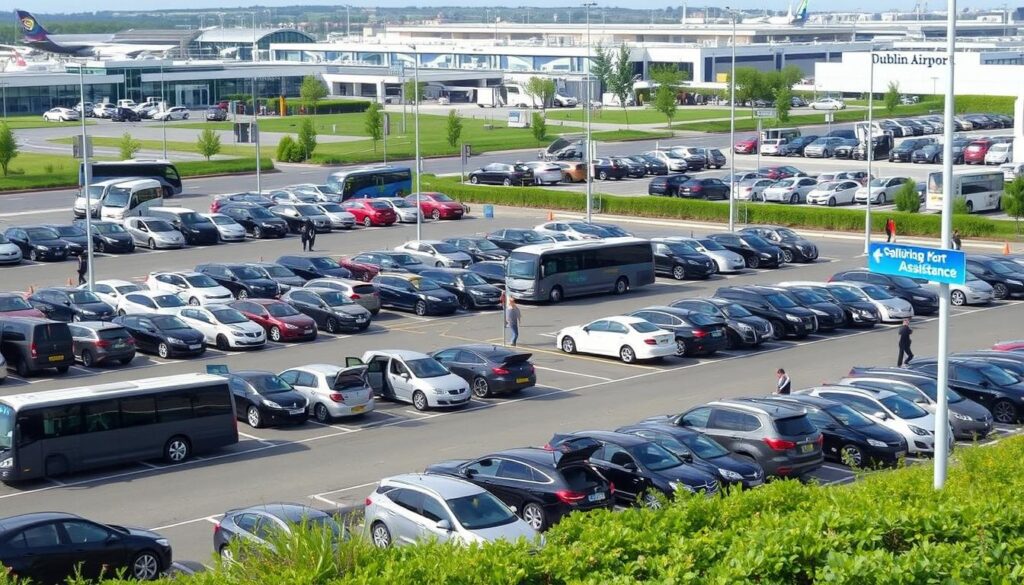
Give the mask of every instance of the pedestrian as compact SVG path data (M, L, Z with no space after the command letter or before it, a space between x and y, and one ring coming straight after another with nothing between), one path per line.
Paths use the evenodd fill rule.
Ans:
M952 236L952 248L955 250L961 250L962 246L962 242L961 237L959 230L954 229Z
M519 327L521 319L521 312L515 300L509 296L506 301L505 318L506 327L510 330L510 342L511 346L516 347L519 335Z
M299 229L300 238L302 243L302 247L303 251L307 251L307 248L311 247L309 243L309 232L308 228L310 220L306 218L303 222Z
M895 240L896 230L895 220L890 217L886 219L885 226L885 230L887 238L886 242L891 242Z
M307 219L306 224L308 244L308 251L314 251L314 246L317 234L316 228L312 219Z
M915 355L911 350L911 339L912 329L910 326L910 319L906 317L898 331L899 345L899 350L897 367L903 367L904 364L909 365Z
M791 380L782 367L777 370L777 388L775 394L782 395L789 395L791 392Z
M88 257L87 253L84 251L78 256L78 268L77 266L78 284L81 285L86 284L87 280L86 277L89 268Z

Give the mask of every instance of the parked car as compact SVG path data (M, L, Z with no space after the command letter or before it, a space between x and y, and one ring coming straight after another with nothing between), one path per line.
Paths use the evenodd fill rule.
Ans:
M206 109L205 114L205 121L227 121L227 111L219 107L211 107Z
M778 181L779 180L792 177L805 177L807 174L793 166L787 165L777 165L758 168L757 173L761 176Z
M367 366L367 381L376 394L391 400L411 403L416 410L421 411L433 408L462 406L468 403L471 397L469 386L465 381L428 355L419 352L404 350L377 350L364 353L360 361Z
M654 159L665 165L669 173L681 172L685 172L689 170L699 170L703 168L703 163L695 158L690 161L686 160L681 154L670 150L653 150L643 153L644 157L649 157Z
M94 253L132 253L135 249L134 240L121 224L114 222L92 220L91 225ZM74 220L75 227L85 230L85 220Z
M831 158L835 153L835 149L841 144L844 139L837 137L821 137L806 145L803 150L803 156L807 158Z
M570 354L577 352L617 357L625 363L632 363L638 360L649 360L675 355L677 348L674 335L642 319L634 317L606 317L581 326L572 326L564 328L556 333L555 344L564 352Z
M674 236L665 239L671 241L675 241L684 243L689 245L701 253L710 257L716 264L717 272L724 273L734 273L745 269L745 261L743 256L729 250L711 238L703 238L699 239Z
M136 349L141 352L154 354L163 359L179 356L188 357L202 355L205 351L205 336L174 315L151 314L153 315L124 315L115 317L112 322L125 328L134 340Z
M452 245L459 250L469 255L474 262L489 261L504 261L508 256L508 252L487 239L482 237L458 237L445 239L444 242Z
M278 283L268 277L261 271L251 266L245 264L225 263L207 263L196 266L196 272L205 276L214 281L229 292L230 298L245 299L251 297L271 299L280 295L282 291ZM223 302L229 302L233 299L229 298Z
M73 353L83 366L88 368L116 361L124 365L130 363L134 358L136 350L135 341L126 328L118 324L101 321L84 321L70 324L69 329L73 342Z
M159 291L151 291L147 289L123 294L115 307L117 315L140 314L155 314L178 315L181 309L189 306L177 294Z
M843 281L848 281L868 283L884 289L890 293L905 300L911 304L915 315L929 315L935 313L938 309L938 295L922 286L920 281L906 277L881 274L862 270L851 270L835 273L828 282Z
M828 287L824 283L795 281L778 283L779 286L784 288L802 304L806 306L810 303L830 302L843 311L845 315L843 322L837 326L863 327L872 327L881 321L881 315L872 303L862 297L862 293L858 294L845 287Z
M81 120L78 112L72 109L60 107L56 107L45 112L42 117L44 122L68 122Z
M257 262L246 264L260 271L262 275L277 283L282 293L295 287L302 287L308 279L299 276L289 268L275 262Z
M289 232L289 226L287 222L271 212L264 207L254 204L244 206L236 203L222 205L218 212L229 217L242 226L246 233L251 234L254 239L275 238L284 238Z
M738 140L733 148L734 154L754 154L758 151L759 145L759 141L757 137L749 137Z
M251 321L263 327L268 338L274 342L315 340L317 336L317 325L315 320L303 314L287 302L274 299L248 298L232 302L228 306L238 311Z
M839 99L829 98L823 98L813 101L809 105L810 109L815 110L841 110L846 108L845 102Z
M818 184L809 191L806 196L806 202L810 204L825 205L832 207L840 205L854 204L856 191L862 187L857 181L851 180L837 180Z
M773 288L758 286L731 286L719 288L714 296L735 302L754 314L769 320L772 324L775 335L780 339L788 336L802 338L818 330L818 318L812 310L801 306L787 295Z
M364 415L375 410L375 401L372 389L366 381L366 365L340 366L329 364L310 364L291 368L280 373L279 377L307 399L309 406L309 412L320 424L331 424L335 419Z
M380 251L363 252L351 258L352 261L373 266L378 269L378 274L389 272L410 273L417 273L427 268L427 265L422 262L417 258L405 252L401 252L384 250Z
M1010 299L1017 297L1024 296L1024 266L1011 261L998 257L971 254L967 256L966 265L969 272L988 284L992 287L992 294L995 299L1000 300Z
M472 258L467 254L459 250L450 244L437 240L414 240L398 246L394 250L416 257L425 264L440 267L465 268L473 262Z
M232 292L207 275L197 272L186 271L182 272L152 272L146 280L147 287L152 291L170 293L178 296L190 305L212 305L229 303L233 298Z
M775 225L751 225L740 230L741 233L753 234L780 248L783 252L784 259L786 263L796 262L807 263L815 261L818 257L818 250L815 244L789 228Z
M716 148L701 148L696 150L705 157L706 161L705 167L707 168L722 169L728 162L728 160L720 150Z
M884 204L894 201L896 193L908 182L913 182L913 180L907 177L882 177L871 180L869 186L861 187L856 191L854 199L856 203L863 204L867 202L870 195L871 204Z
M212 345L221 350L256 348L263 348L266 343L266 334L261 326L251 321L238 311L232 308L224 306L201 307L191 306L181 309L178 315L188 325L203 333L207 345Z
M563 175L563 168L555 162L543 161L530 161L523 164L532 170L535 184L540 185L553 185L561 182Z
M769 139L763 140L760 144L759 154L762 156L781 156L785 155L788 149L788 140L784 138L778 138L776 139Z
M162 111L158 111L152 115L152 119L159 121L165 121L188 120L190 116L190 112L187 107L179 106L175 106Z
M930 143L918 148L911 153L910 161L914 163L920 163L937 164L942 162L944 145L936 143Z
M277 258L276 263L287 268L301 278L308 279L330 277L351 278L352 274L349 270L339 265L337 261L327 256L309 256L285 255Z
M513 185L526 186L534 183L533 169L523 164L491 163L479 169L469 172L468 181L473 184L495 184L509 186Z
M296 309L313 319L318 327L332 334L336 334L345 331L362 332L368 328L372 320L372 315L368 310L341 292L330 288L303 287L294 288L282 295L281 299L290 304Z
M350 199L342 203L341 207L353 215L357 223L361 223L368 228L374 226L389 226L396 222L398 217L396 213L390 204L370 199Z
M535 386L537 381L535 369L530 360L532 354L518 351L514 348L510 348L494 345L470 344L451 347L432 352L431 356L469 384L473 395L479 398L489 398L495 395L517 393L526 388Z
M4 234L0 234L0 265L15 265L20 263L23 259L23 255L21 247L15 243L10 241Z
M764 201L764 190L776 183L775 180L763 178L756 178L754 179L748 179L738 183L737 188L734 194L734 198L738 200L760 201Z
M73 343L68 324L47 319L31 317L5 316L0 321L0 353L9 368L13 369L21 378L27 378L44 369L55 368L58 374L64 375L74 363Z
M648 185L648 195L654 195L682 197L681 191L684 184L691 180L690 175L680 174L671 174L673 175L656 176L651 179Z
M271 425L290 424L303 425L308 419L308 400L273 372L250 370L239 370L225 375L234 400L236 417L247 422L253 428L260 428Z
M720 179L714 178L693 178L680 185L676 192L676 196L686 198L691 198L728 200L730 195L730 187Z
M221 207L232 205L238 205L242 207L258 206L267 209L277 204L274 200L264 194L255 192L240 192L238 193L215 195L213 201L210 206L210 212L213 213L221 212Z
M382 306L386 308L407 310L411 310L421 316L431 314L451 314L458 308L459 304L457 296L443 288L437 283L432 280L415 275L393 274L381 274L372 281L379 291Z
M1024 383L1021 378L996 365L982 359L950 357L948 385L962 395L982 405L991 412L995 421L1001 424L1020 424L1024 417ZM937 364L935 359L914 359L908 367L914 370L937 376Z
M478 275L490 284L493 284L503 289L505 284L505 266L504 262L494 261L483 261L476 262L467 269Z
M446 194L438 192L424 192L419 194L412 194L405 197L406 202L414 206L419 202L419 206L424 217L429 217L434 220L449 219L461 219L469 210L468 206L454 200Z
M712 297L706 298L679 299L670 303L671 307L687 310L692 313L698 313L724 322L726 326L725 345L726 349L754 348L760 346L763 342L774 338L773 326L769 320L755 315L739 304L731 300Z
M340 292L367 310L373 315L378 314L381 307L379 294L375 286L371 283L333 277L313 279L306 282L304 287L333 289Z
M0 319L7 317L32 317L45 318L43 312L31 305L22 294L10 292L0 292Z
M98 296L89 291L71 287L50 287L37 290L26 299L35 308L41 311L47 318L59 321L106 321L112 319L114 315L114 308L101 300Z
M835 295L846 293L853 295L861 301L871 303L879 314L881 322L899 322L914 315L914 310L910 303L892 294L880 287L864 282L839 281L827 283L826 287Z
M927 146L934 143L934 139L928 138L910 138L902 141L891 150L888 156L889 162L911 162L914 152Z
M1013 147L1012 143L1000 143L990 146L985 155L983 161L985 165L999 165L1013 162Z
M709 256L700 252L688 243L666 239L656 238L651 241L655 262L655 274L671 275L675 280L692 279L704 279L709 277L717 271L717 265Z
M757 235L732 233L710 234L707 239L712 240L726 249L743 257L747 267L754 269L764 267L777 268L785 262L785 257L781 248L770 243Z
M643 154L628 156L626 158L642 165L644 168L647 175L667 175L669 171L667 164L655 157Z
M410 203L401 197L382 197L380 198L374 198L374 201L386 204L393 210L399 223L414 223L424 220L423 214L416 207L414 203Z
M812 290L773 286L767 286L763 289L784 295L791 302L812 312L817 320L817 332L831 331L847 325L846 312L836 303L832 301L830 296L821 295Z
M701 312L693 312L683 308L666 306L652 306L630 312L627 316L642 319L662 329L673 333L676 347L676 355L680 357L705 356L712 356L719 350L725 349L727 344L727 328L724 320Z
M275 546L275 536L291 534L296 526L302 526L304 530L321 533L333 546L348 538L347 530L328 513L301 504L287 503L268 503L228 511L214 524L213 539L213 548L224 562L234 562L235 558L233 542L239 541L273 550Z
M43 226L27 226L25 227L10 227L5 230L4 235L6 240L20 249L22 257L33 262L42 261L63 261L70 255L70 245L60 237L56 230ZM15 257L9 250L7 258Z
M587 166L583 163L579 162L557 161L556 164L562 169L562 182L568 183L585 182L587 175Z
M140 114L127 107L116 107L110 113L109 118L114 122L137 122L142 120Z
M332 221L316 204L301 203L297 204L285 203L269 208L270 212L286 222L291 233L300 233L308 221L313 223L314 229L317 233L329 233L332 229ZM345 211L352 211L346 207Z
M971 142L964 148L964 162L969 165L972 164L984 164L986 155L988 151L995 143L991 138L981 138Z
M86 252L88 247L88 237L85 230L75 225L61 224L45 224L44 226L52 229L57 232L58 236L68 244L68 254L71 256L79 256Z
M437 284L443 289L453 294L457 297L460 308L464 310L491 308L499 308L501 303L501 289L489 284L480 276L465 269L455 268L433 268L424 270L418 275Z
M496 230L489 233L485 237L499 247L507 251L511 251L521 246L540 243L547 241L544 236L531 229L506 228Z
M794 204L806 202L807 196L817 185L817 181L809 177L792 177L779 180L762 191L762 200L766 202L774 202Z

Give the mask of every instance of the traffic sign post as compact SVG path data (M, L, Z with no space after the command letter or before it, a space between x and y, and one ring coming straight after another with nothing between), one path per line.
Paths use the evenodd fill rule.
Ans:
M965 255L962 251L885 243L872 243L869 248L868 269L872 272L927 280L946 285L952 284L963 285L966 281L966 268Z

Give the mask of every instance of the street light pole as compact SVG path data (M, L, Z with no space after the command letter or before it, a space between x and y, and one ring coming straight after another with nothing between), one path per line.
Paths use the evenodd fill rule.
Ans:
M163 159L167 160L168 156L167 151L167 139L166 130L167 116L163 117L161 126L162 130L162 137ZM160 108L165 111L167 110L165 91L164 70L162 62L160 66L161 84L161 101Z
M867 135L865 145L865 152L867 164L867 189L865 219L865 229L864 252L866 256L869 252L871 238L871 205L872 193L871 193L873 177L872 176L872 167L874 152L873 106L874 84L874 68L873 47L869 53L870 65L869 79L868 106L868 122Z
M253 112L250 133L250 138L253 142L255 147L256 163L256 171L255 175L256 181L256 192L261 194L261 155L259 145L259 139L257 107L257 81L255 75L252 78Z
M586 90L586 97L585 112L586 116L585 125L586 136L584 158L586 166L586 222L591 224L593 209L593 179L592 132L591 117L592 101L591 56L590 17L590 8L597 6L596 1L582 4L586 10L586 74L585 78Z
M90 185L91 170L89 161L88 142L85 115L85 101L84 68L86 61L79 62L80 92L80 98L82 109L80 117L82 137L81 145L83 189L86 200L85 207L86 211L85 216L87 243L86 241L87 267L87 287L89 291L93 291L94 279L94 260L92 232L92 211Z
M736 85L735 78L736 54L736 13L726 6L731 18L732 30L730 84L730 145L731 153L730 158L731 162L729 208L728 229L731 233L735 228L736 169L735 134L735 89ZM757 145L758 153L760 148L760 137L758 137Z
M420 155L420 140L419 107L420 98L419 91L418 64L418 51L415 45L413 45L414 69L414 122L415 158L416 180L416 236L417 240L422 239L422 219L421 196L421 181L422 167Z
M351 25L350 16L350 6L346 4L346 39L350 37L350 23Z

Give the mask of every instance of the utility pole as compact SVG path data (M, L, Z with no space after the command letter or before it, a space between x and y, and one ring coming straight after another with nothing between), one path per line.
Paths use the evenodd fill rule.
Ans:
M736 84L735 77L736 55L736 13L726 6L726 10L729 14L732 26L731 55L730 84L730 148L731 152L730 156L732 171L730 175L730 185L728 231L735 231L735 203L736 183L735 120L736 115L735 104L735 92ZM759 131L756 148L759 154L761 140ZM760 118L758 122L760 128Z
M419 91L418 64L418 50L416 46L412 44L414 61L414 111L415 155L416 189L416 236L417 240L422 239L422 219L421 196L421 184L422 164L420 156L420 140L419 107L420 98Z
M592 56L591 51L590 24L590 9L597 6L596 1L582 4L586 11L586 42L587 52L585 81L586 85L586 98L585 110L586 118L585 125L586 129L585 150L584 156L586 167L586 222L591 224L593 209L593 161L592 130L591 121L592 97L591 93L593 84L590 73Z
M89 159L89 148L86 128L84 70L86 61L79 62L80 92L80 99L82 106L82 111L80 116L81 128L82 179L83 183L82 187L86 199L85 214L87 243L86 241L87 266L87 288L91 292L94 286L94 255L92 233L92 215L93 211L91 201L90 182L91 169Z
M867 163L867 190L865 220L865 234L864 251L865 255L869 253L871 238L871 203L872 195L871 191L872 187L872 167L874 152L873 106L874 84L874 69L875 69L873 56L874 46L869 53L870 65L869 75L868 110L868 127L867 136L865 144L865 151Z

